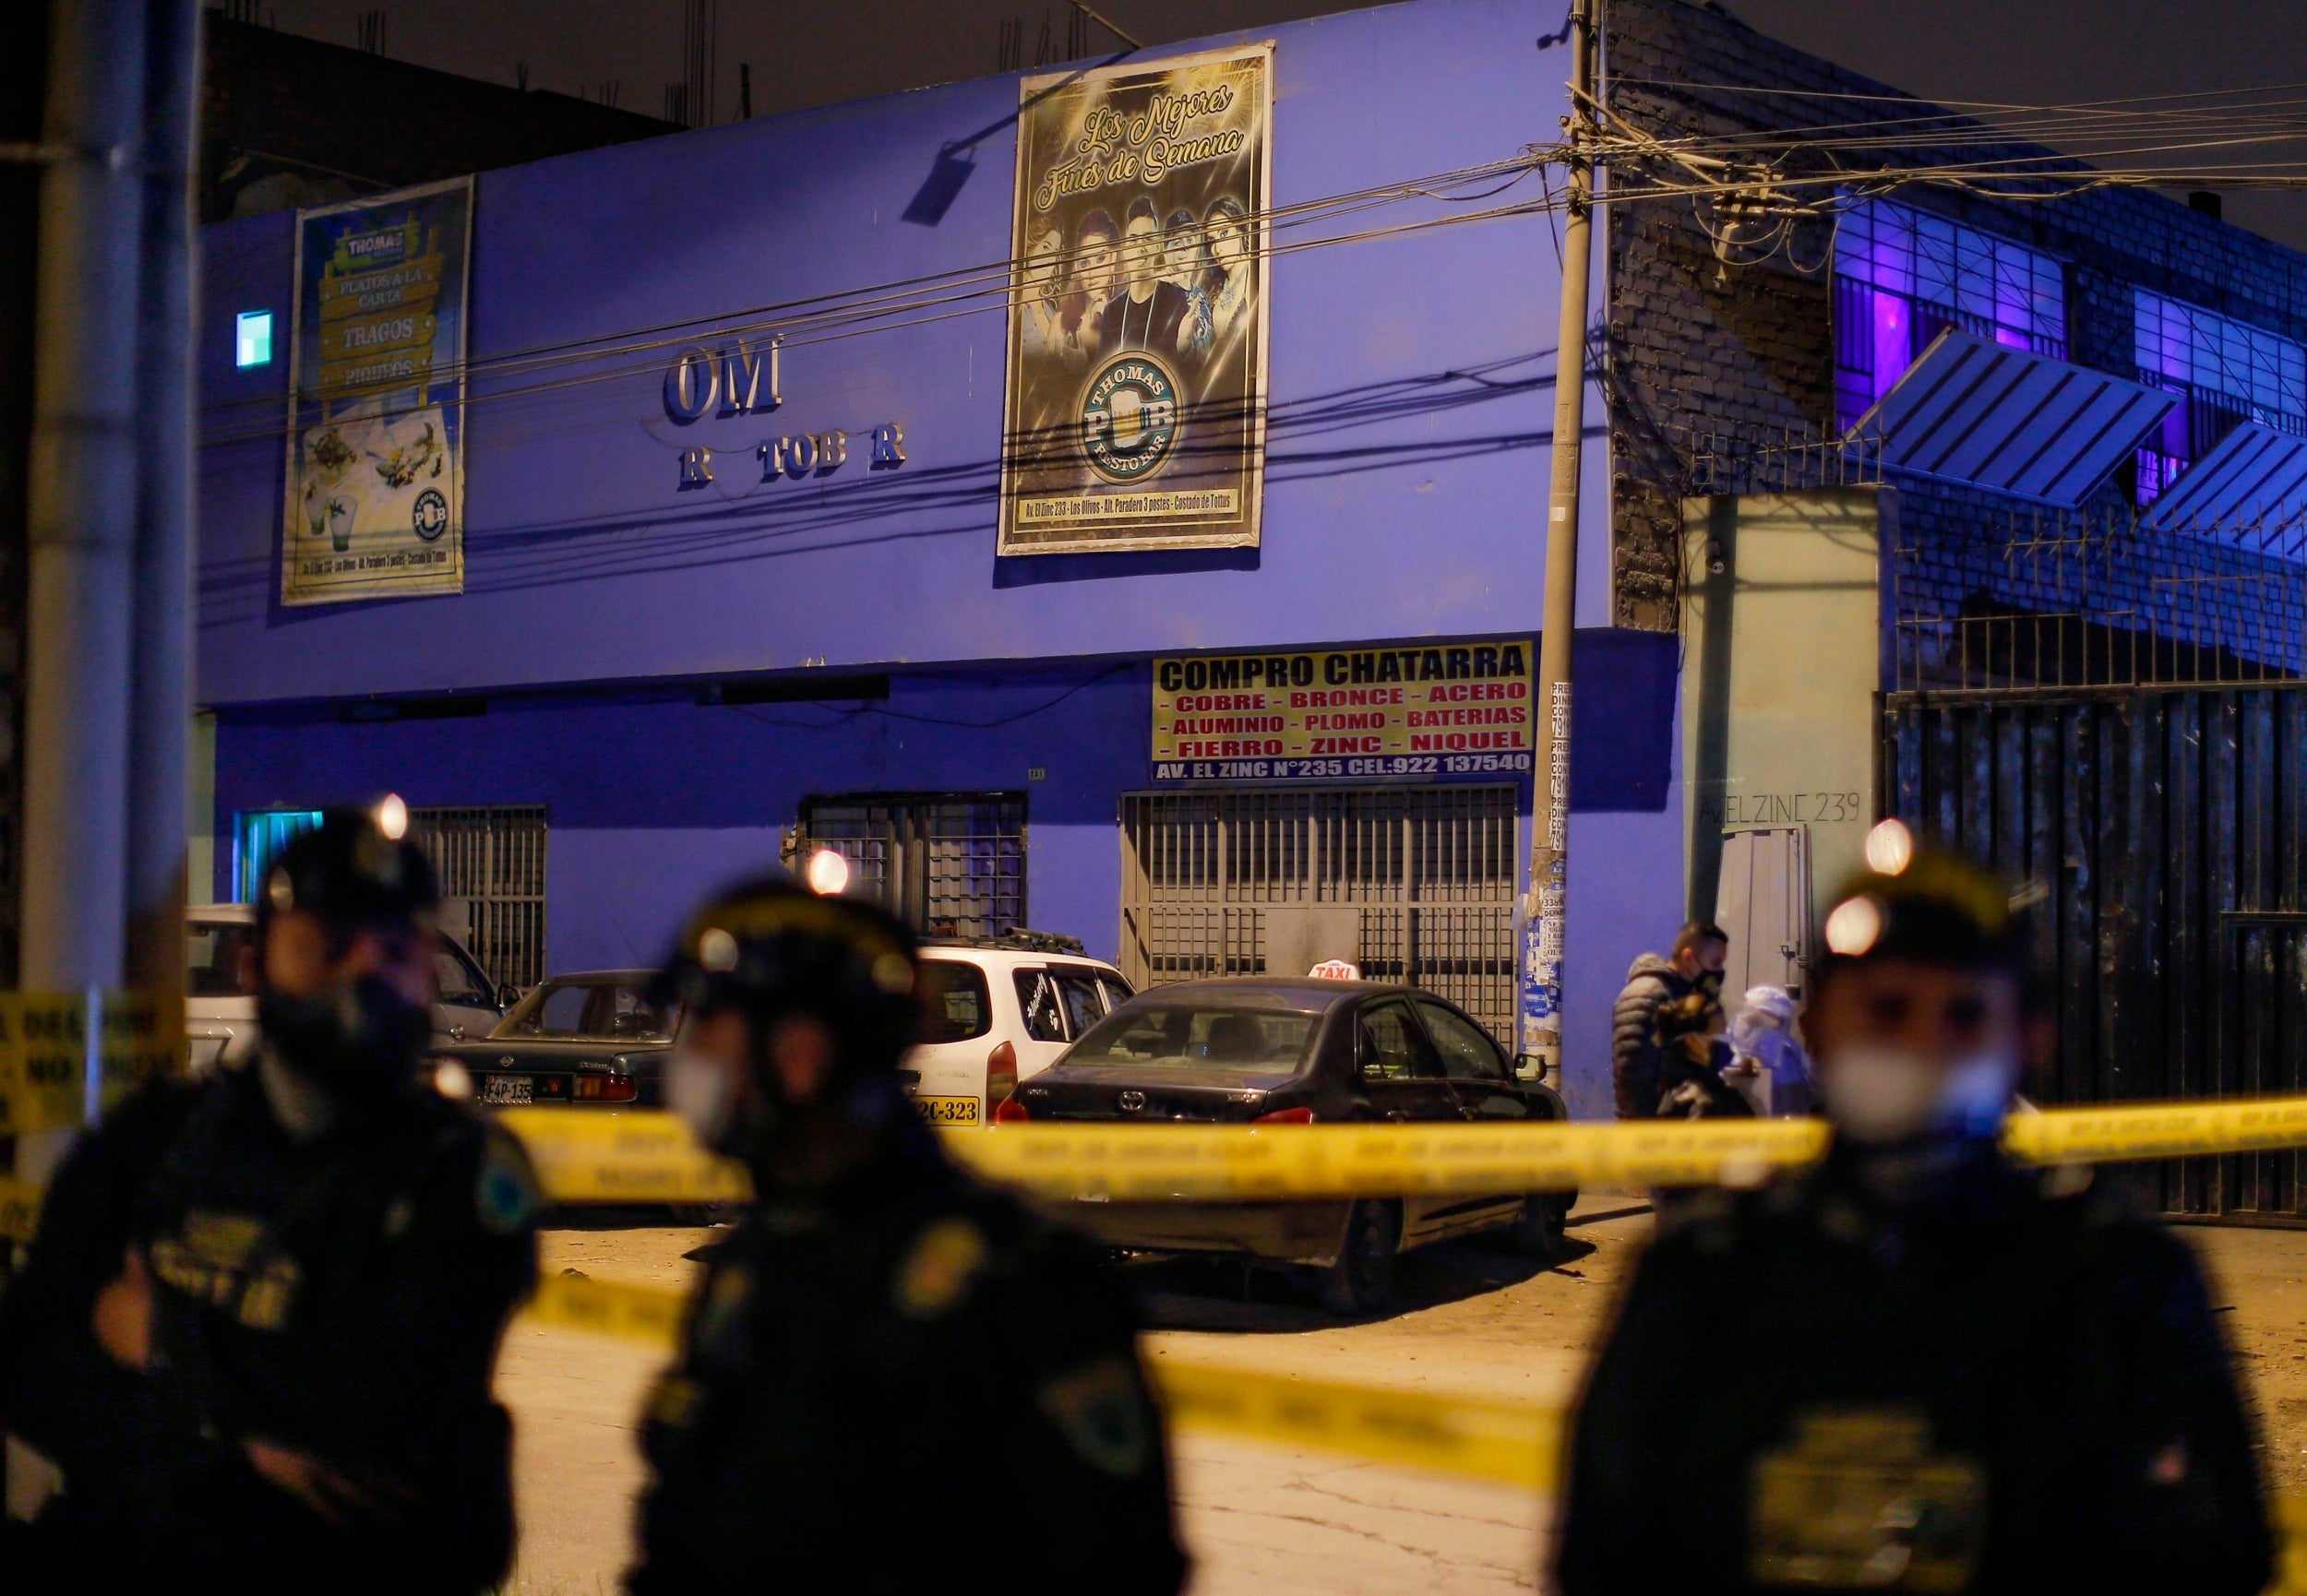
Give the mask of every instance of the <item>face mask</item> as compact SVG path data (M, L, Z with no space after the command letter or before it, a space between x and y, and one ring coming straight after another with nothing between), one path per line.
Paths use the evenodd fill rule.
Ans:
M1696 989L1710 999L1717 997L1724 984L1724 974L1719 971L1705 971L1699 975L1695 983Z
M1943 1072L1931 1061L1899 1049L1863 1047L1836 1055L1826 1081L1826 1114L1841 1134L1853 1142L1868 1145L1894 1144L1933 1134L1991 1135L2002 1121L2015 1072L2010 1060L1996 1054L1978 1054Z
M665 1064L664 1096L667 1107L688 1126L699 1145L711 1150L731 1155L739 1151L736 1107L737 1081L734 1073L719 1064L677 1049Z
M312 995L295 996L267 989L258 995L258 1017L262 1034L285 1063L315 1081L340 1090L374 1091L401 1089L411 1082L431 1033L431 1012L426 1006L409 1002L395 986L379 976L367 975Z

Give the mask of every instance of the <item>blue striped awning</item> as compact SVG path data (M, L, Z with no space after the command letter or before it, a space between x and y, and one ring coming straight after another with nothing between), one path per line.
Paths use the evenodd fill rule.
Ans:
M2287 435L2257 423L2242 423L2185 472L2156 502L2145 523L2157 530L2189 530L2273 541L2307 513L2307 438Z
M1884 397L1856 424L1852 436L1878 439L1884 466L2063 506L2078 505L2176 403L2175 396L2128 380L1985 339L1950 326L1940 334Z

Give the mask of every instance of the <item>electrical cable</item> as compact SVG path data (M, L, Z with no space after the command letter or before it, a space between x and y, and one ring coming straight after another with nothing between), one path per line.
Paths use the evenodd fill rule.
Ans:
M1031 260L1014 258L972 265L869 287L743 308L614 333L535 346L437 367L435 381L467 380L552 363L567 363L682 347L702 328L723 337L802 328L820 319L849 320L860 316L899 313L917 304L900 297L904 291L934 292L978 283L1002 285L986 292L1008 292L1020 275L1036 268ZM1267 209L1260 215L1268 229L1297 226L1325 218L1417 197L1465 204L1511 187L1542 164L1543 155L1527 149L1511 158ZM1503 176L1505 181L1481 193L1454 197L1444 190ZM1075 267L1086 252L1078 246L1051 257L1049 268ZM267 399L221 401L222 406L273 404Z

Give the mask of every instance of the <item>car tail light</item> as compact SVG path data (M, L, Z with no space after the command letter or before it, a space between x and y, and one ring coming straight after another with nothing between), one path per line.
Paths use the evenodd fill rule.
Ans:
M1012 1095L1002 1100L992 1115L992 1123L998 1125L1027 1123L1030 1117L1022 1102Z
M572 1090L573 1098L580 1101L597 1101L612 1102L630 1102L637 1099L637 1081L629 1076L582 1075L574 1079Z
M1312 1124L1316 1118L1311 1107L1300 1106L1277 1110L1256 1117L1250 1123L1254 1125L1295 1125Z
M986 1067L986 1098L989 1107L998 1107L1008 1101L1014 1092L1018 1079L1016 1050L1011 1042L1005 1041L996 1046L989 1054Z

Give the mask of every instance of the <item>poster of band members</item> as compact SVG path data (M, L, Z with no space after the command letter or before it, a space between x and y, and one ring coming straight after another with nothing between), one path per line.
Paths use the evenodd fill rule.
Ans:
M461 437L467 279L473 184L467 177L302 213L298 217L281 595L286 605L462 590Z
M1270 161L1272 46L1258 45L1097 71L1026 78L1022 85L1012 245L1018 280L1010 328L999 552L1005 554L1248 545L1258 542L1266 371L1266 224Z

